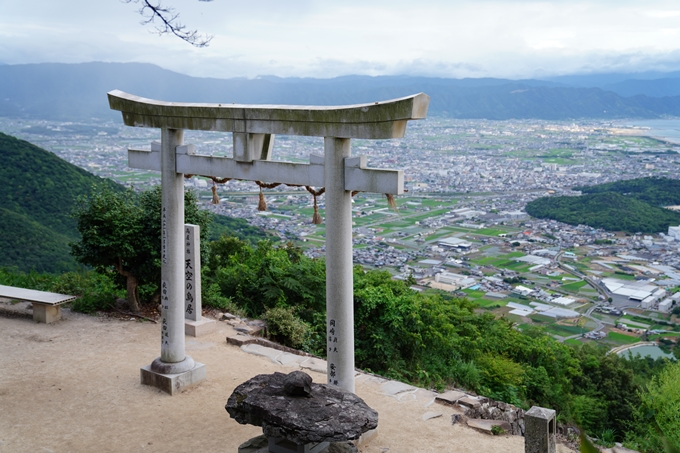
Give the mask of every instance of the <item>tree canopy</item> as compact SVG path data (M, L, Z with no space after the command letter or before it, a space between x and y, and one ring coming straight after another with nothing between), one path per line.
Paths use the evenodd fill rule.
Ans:
M652 233L665 232L669 226L680 224L680 213L674 212L616 192L599 192L587 195L572 196L543 197L530 202L526 206L527 213L536 218L549 219L555 220L573 225L581 224L610 231L616 231Z
M580 186L573 189L580 191L584 194L592 194L608 192L615 192L626 196L649 204L653 206L663 206L680 205L680 180L660 177L646 177L629 180L623 180L592 186Z
M156 295L160 284L161 208L161 192L159 186L140 194L128 190L124 192L115 192L106 187L98 186L91 194L80 198L74 213L81 239L71 244L72 253L80 263L93 267L103 273L114 271L122 277L121 285L124 281L129 305L132 310L138 312L141 308L138 289L140 285L148 285L148 291ZM202 245L207 237L211 214L199 209L195 195L190 191L185 193L185 223L198 224L201 228Z
M4 251L0 256L0 266L14 267L24 271L35 270L41 272L62 272L74 270L79 266L69 254L69 243L78 237L75 220L69 215L79 196L89 193L93 185L98 184L108 187L112 192L124 189L113 181L103 179L65 161L54 154L25 141L0 133L0 182L0 232L0 248Z

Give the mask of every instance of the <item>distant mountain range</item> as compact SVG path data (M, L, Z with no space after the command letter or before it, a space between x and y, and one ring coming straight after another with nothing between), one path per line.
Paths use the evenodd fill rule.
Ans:
M140 96L167 101L262 104L341 105L385 100L421 92L431 95L429 116L445 116L454 118L519 119L644 118L655 118L663 116L680 116L680 73L608 74L554 77L548 80L469 79L450 79L406 76L348 76L329 79L261 77L254 79L222 79L189 77L150 64L130 63L94 63L76 64L48 64L0 65L0 116L75 121L98 119L119 119L120 113L109 111L106 94L109 90L118 89Z

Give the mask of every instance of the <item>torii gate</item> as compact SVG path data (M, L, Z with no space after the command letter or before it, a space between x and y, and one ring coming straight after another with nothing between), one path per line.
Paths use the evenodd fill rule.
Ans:
M324 186L326 199L326 244L327 372L328 382L351 392L355 391L352 234L351 191L391 194L403 194L403 171L366 168L366 156L350 157L350 138L388 139L404 137L407 121L426 118L430 97L423 93L388 101L337 107L174 103L146 99L115 90L108 93L110 109L121 111L125 126L161 128L161 144L150 151L128 150L129 167L161 171L162 197L161 291L162 305L161 356L140 371L142 384L153 385L170 393L205 379L205 366L185 355L184 320L184 251L182 244L184 217L184 195L183 174L188 174L309 186ZM274 134L324 137L324 156L311 155L309 164L271 161ZM233 158L195 155L194 145L183 145L184 129L233 132Z

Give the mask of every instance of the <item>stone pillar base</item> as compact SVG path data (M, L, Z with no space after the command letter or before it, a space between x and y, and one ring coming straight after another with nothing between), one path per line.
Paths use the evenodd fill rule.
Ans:
M152 365L145 366L140 369L141 380L141 384L155 387L171 395L177 393L183 389L197 384L206 379L206 366L201 363L195 362L195 366L190 370L175 374L164 374L152 370Z
M374 429L368 431L362 434L358 439L351 441L357 448L364 446L376 437L377 437L378 433L379 426Z
M57 321L61 319L61 305L52 305L37 303L35 302L32 304L33 308L33 320L38 323L51 323Z
M185 318L185 335L195 337L200 337L212 332L216 329L217 324L215 320L204 318L198 321L186 320Z

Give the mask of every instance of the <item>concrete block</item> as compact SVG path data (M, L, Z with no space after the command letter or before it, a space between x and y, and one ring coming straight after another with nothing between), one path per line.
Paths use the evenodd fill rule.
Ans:
M270 453L319 453L328 452L329 442L311 443L301 445L284 438L280 438L268 437L268 448Z
M185 335L195 337L200 337L208 334L212 332L216 329L217 324L215 320L203 318L198 321L194 321L185 319Z
M33 303L33 321L40 323L51 323L57 321L61 319L61 305L50 305L37 303Z
M238 453L269 453L268 438L264 435L260 435L245 442L238 447Z
M312 357L310 357L300 363L300 368L305 369L323 374L327 374L327 362L324 360Z
M525 453L556 453L556 411L535 406L524 414L525 432Z
M141 384L155 387L171 395L177 393L183 389L199 383L205 380L207 376L206 371L206 367L203 363L196 362L193 369L177 374L163 374L153 371L150 365L140 368Z
M277 361L284 366L291 367L297 366L300 363L306 361L307 357L284 352L277 357Z

